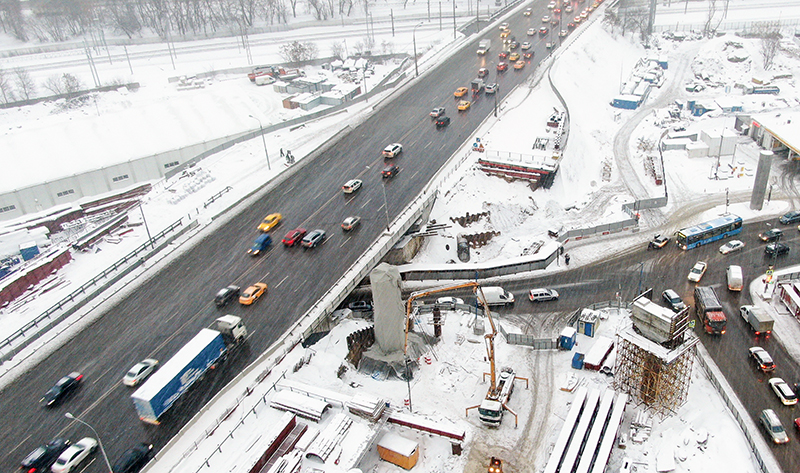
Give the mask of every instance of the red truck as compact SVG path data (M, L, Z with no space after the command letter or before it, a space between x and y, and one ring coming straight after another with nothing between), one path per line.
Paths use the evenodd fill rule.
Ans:
M706 333L711 334L724 334L726 330L727 319L724 313L721 305L713 288L708 286L699 286L694 289L696 315L703 325Z

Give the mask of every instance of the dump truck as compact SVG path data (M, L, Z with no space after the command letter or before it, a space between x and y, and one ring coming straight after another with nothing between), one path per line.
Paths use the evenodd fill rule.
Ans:
M697 286L694 291L696 315L703 325L705 332L709 334L724 334L726 329L727 320L722 307L713 288L709 286Z
M137 413L143 422L158 425L163 414L209 370L213 368L226 357L230 348L246 339L247 330L240 318L232 315L226 315L219 318L208 328L203 329L187 343L137 390L131 396Z
M491 44L491 40L487 39L485 39L480 41L477 50L477 54L479 55L483 55L487 54L490 49Z
M769 334L773 330L774 320L764 309L751 305L745 305L740 307L740 314L748 323L754 331L756 335L765 334Z

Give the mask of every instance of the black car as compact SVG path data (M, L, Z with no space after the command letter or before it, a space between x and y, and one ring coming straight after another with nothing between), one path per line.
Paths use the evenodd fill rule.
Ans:
M763 241L767 242L771 242L779 240L782 237L783 233L781 229L773 228L763 232L759 234L759 238Z
M448 116L441 116L436 119L436 120L435 124L437 128L445 127L449 125L450 123L450 117Z
M367 312L372 311L373 307L369 301L359 300L361 301L353 301L348 304L348 309L355 312Z
M217 307L222 307L231 301L238 299L240 292L240 286L231 285L218 291L214 298L214 302Z
M47 391L40 401L49 407L54 405L77 389L83 377L82 373L76 372L72 372L66 376L62 377L54 386Z
M399 171L399 167L396 165L392 164L385 167L382 171L382 178L393 178Z
M788 253L790 250L789 246L783 243L771 243L765 246L765 253L770 256L780 256Z
M37 448L30 453L22 460L21 465L22 469L27 473L49 472L51 467L55 462L61 453L68 448L71 442L67 439L61 438L56 438L48 443Z
M140 443L123 453L112 466L112 473L136 473L149 461L153 454L153 445L146 443Z

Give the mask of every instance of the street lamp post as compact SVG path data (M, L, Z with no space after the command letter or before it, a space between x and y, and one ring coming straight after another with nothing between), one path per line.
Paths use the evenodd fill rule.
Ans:
M140 200L139 206L142 216L143 221L146 231L148 238L148 242L150 242L154 249L154 242L149 231L149 228L146 221L142 203Z
M113 471L112 467L109 461L99 435L97 432L92 426L69 412L67 412L63 415L69 419L77 421L82 424L88 427L94 434L97 439L98 443L100 449L109 472Z
M414 26L412 32L413 50L414 54L415 70L415 77L419 75L418 69L417 58L417 54L415 36L416 29L417 27L422 25L424 23L422 22L421 22Z
M261 121L257 118L252 115L249 115L249 117L254 119L258 121L264 149L266 159L269 171L271 169L266 143L264 136L263 127Z

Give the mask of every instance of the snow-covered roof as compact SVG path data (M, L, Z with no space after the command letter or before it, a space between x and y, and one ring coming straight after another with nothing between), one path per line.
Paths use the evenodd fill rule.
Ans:
M752 121L768 131L786 145L796 151L800 150L800 119L800 112L789 112L785 111L774 113L752 115Z
M418 447L418 443L414 441L392 433L386 433L378 443L378 446L397 453L406 457L410 457Z

